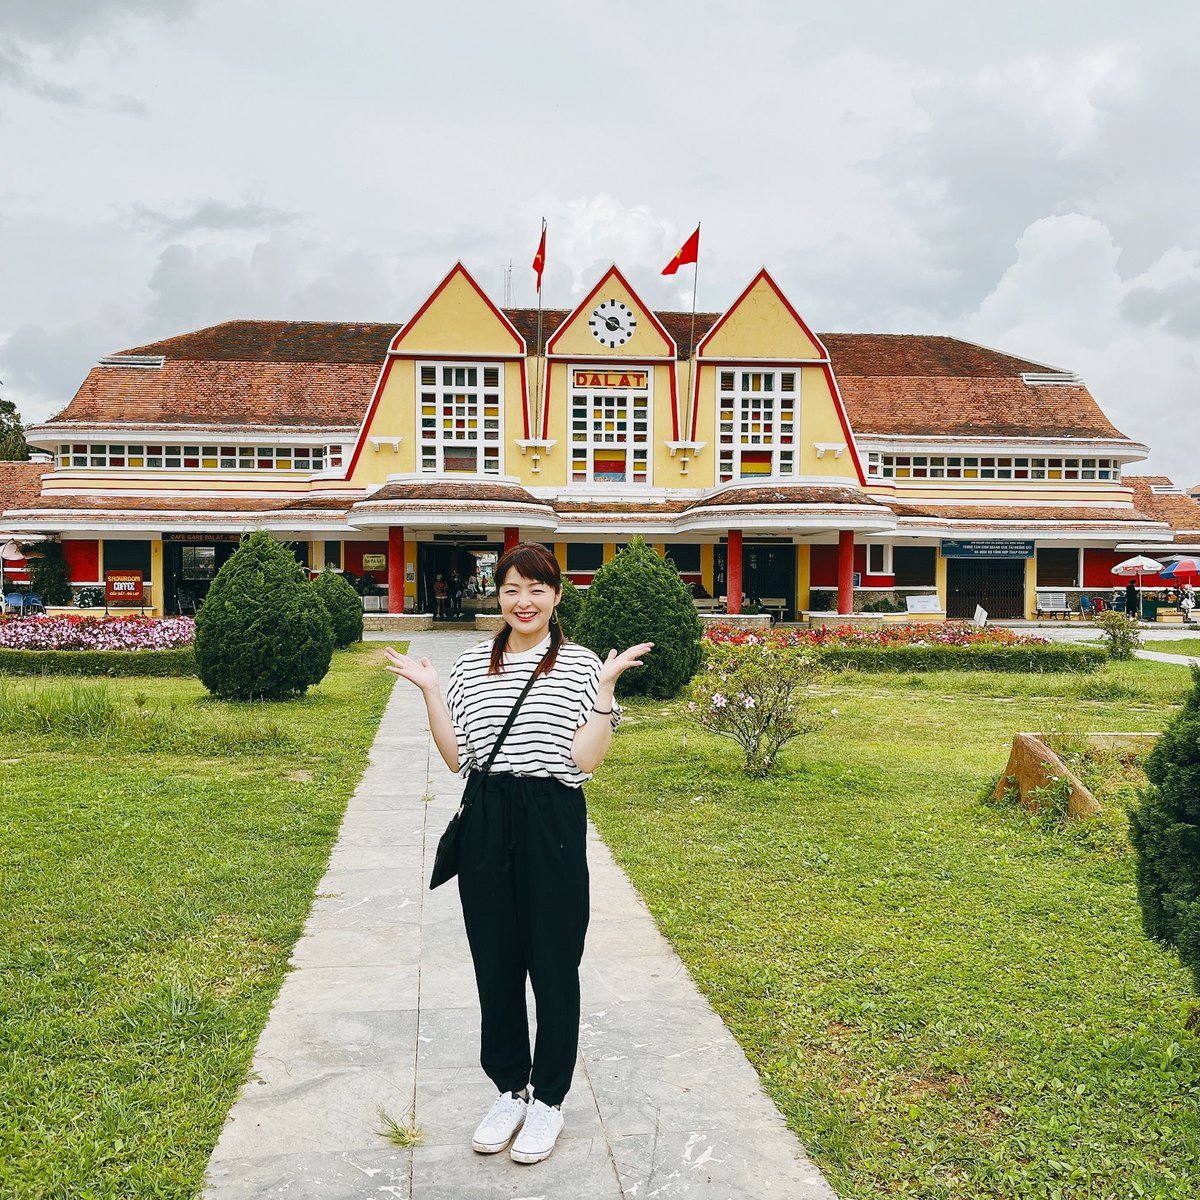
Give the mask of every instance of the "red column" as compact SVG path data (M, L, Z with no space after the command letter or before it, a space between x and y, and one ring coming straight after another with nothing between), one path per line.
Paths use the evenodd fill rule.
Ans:
M517 545L520 541L519 534L519 529L516 527L506 527L504 531L504 553L506 553Z
M403 528L392 526L388 531L388 613L404 613L405 545Z
M844 530L839 532L838 577L838 615L847 615L853 613L854 536L853 530Z
M741 614L742 578L742 531L738 529L730 529L728 534L726 576L727 614Z

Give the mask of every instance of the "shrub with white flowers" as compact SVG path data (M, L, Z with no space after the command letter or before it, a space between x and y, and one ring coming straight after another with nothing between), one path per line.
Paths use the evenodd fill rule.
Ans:
M794 738L819 731L833 715L819 711L810 688L823 674L814 653L768 640L746 640L740 644L710 643L705 646L704 664L693 680L687 709L689 716L707 731L735 740L743 749L746 774L763 777L777 766L781 749Z

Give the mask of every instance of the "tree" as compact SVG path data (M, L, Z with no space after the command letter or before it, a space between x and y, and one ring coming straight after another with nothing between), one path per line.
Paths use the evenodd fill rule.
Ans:
M73 595L69 580L69 570L61 543L52 541L44 541L21 546L21 551L26 560L30 590L41 598L44 604L62 605L71 604Z
M568 637L574 637L580 621L584 604L584 596L569 578L563 577L562 582L562 595L556 610L559 622Z
M640 668L622 673L617 681L617 695L645 695L661 698L675 696L696 672L700 664L702 626L689 589L673 563L660 557L638 536L597 572L589 589L575 639L605 659L610 649L623 650L642 641L655 643Z
M0 398L0 461L27 461L30 457L30 448L25 439L25 426L13 402Z
M337 572L325 569L313 581L313 588L329 613L332 625L335 646L341 650L362 640L363 628L363 608L359 594L352 585Z
M301 694L325 677L332 659L333 631L329 613L290 550L261 529L246 537L215 577L196 618L196 656L198 672L205 687L216 696L228 699L276 699Z
M1140 794L1140 806L1130 813L1130 836L1136 855L1136 879L1144 930L1149 938L1175 948L1192 977L1194 989L1200 994L1200 668L1192 667L1193 685L1183 707L1167 725L1144 765L1149 786ZM1196 1013L1191 1020L1200 1023Z

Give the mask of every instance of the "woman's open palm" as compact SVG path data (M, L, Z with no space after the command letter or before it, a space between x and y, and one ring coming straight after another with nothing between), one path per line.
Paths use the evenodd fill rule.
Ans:
M652 650L654 643L646 642L635 645L620 653L615 650L610 650L607 659L603 662L599 680L600 684L614 683L625 670L642 666L641 658Z
M385 657L388 661L385 669L392 673L410 681L423 691L438 688L438 678L436 670L427 656L418 660L398 652L391 647L385 649Z

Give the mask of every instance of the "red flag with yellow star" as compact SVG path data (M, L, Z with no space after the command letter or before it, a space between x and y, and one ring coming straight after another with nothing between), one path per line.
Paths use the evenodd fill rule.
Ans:
M532 267L536 274L536 286L539 294L542 288L542 279L545 263L546 239L546 226L544 222L538 248L532 262Z
M698 263L698 254L700 229L698 225L696 230L686 241L674 257L662 271L662 275L674 275L682 265Z

